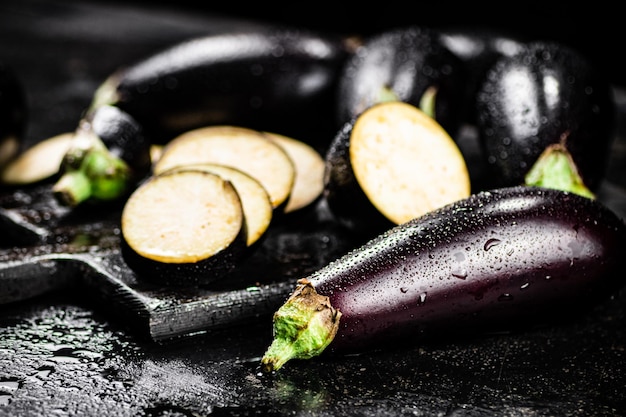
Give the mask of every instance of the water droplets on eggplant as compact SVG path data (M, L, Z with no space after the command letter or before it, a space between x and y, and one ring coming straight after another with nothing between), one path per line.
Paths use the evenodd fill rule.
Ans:
M505 294L501 294L498 298L498 301L504 302L513 301L514 298L513 295L508 293L503 293Z
M485 251L488 251L494 247L497 246L502 243L500 239L494 238L488 239L485 243L483 247Z

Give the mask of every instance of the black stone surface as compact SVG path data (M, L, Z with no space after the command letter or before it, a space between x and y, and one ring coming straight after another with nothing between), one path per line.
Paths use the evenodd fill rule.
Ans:
M418 345L397 345L349 356L327 356L291 363L274 375L261 375L258 362L271 340L271 319L267 313L243 323L174 339L156 341L146 334L146 324L136 317L137 310L121 310L114 294L96 294L98 286L73 275L35 297L0 306L0 416L547 416L626 416L626 290L598 306L581 306L581 315L566 321L510 332L425 340ZM187 38L240 25L258 22L164 4L152 5L123 3L21 0L0 3L0 58L16 68L26 87L30 112L26 141L33 142L73 129L97 85L115 69L161 48ZM351 246L334 228L294 225L276 231L257 259L285 282L317 267ZM625 129L626 95L616 87L620 117L606 182L600 191L599 198L622 216L626 216ZM115 227L99 216L94 241L81 243L78 252L115 259ZM68 251L67 241L0 249L3 266L15 259L26 259L35 252ZM66 236L67 229L55 224L55 236ZM80 227L89 226L89 214L85 214ZM61 274L52 267L49 279Z

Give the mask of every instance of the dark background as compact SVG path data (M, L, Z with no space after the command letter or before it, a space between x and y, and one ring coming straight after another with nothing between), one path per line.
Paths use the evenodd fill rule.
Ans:
M267 2L242 3L232 2L159 1L155 2L138 0L134 3L150 7L172 7L205 13L218 13L241 18L265 21L270 23L305 26L315 29L332 31L345 34L368 34L403 25L415 24L437 28L475 28L492 30L531 40L553 40L575 47L590 57L605 70L611 79L622 84L626 83L626 65L622 59L624 39L623 23L620 19L621 12L616 8L608 8L592 2L581 3L544 1L490 2L483 1L461 2L439 1L406 2L397 0L368 2L299 2L295 1L283 3ZM134 2L118 2L127 5Z

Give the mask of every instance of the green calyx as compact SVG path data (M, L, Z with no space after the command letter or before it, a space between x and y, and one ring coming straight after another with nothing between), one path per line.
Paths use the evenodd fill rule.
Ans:
M586 187L578 171L577 167L565 145L565 141L563 139L561 142L548 146L530 169L525 178L525 185L542 187L556 189L577 194L591 199L595 199L595 194Z
M97 89L93 97L92 101L88 110L88 113L94 111L100 107L106 105L112 105L119 101L119 96L117 90L119 84L119 80L120 76L119 73L115 73L108 77Z
M436 120L435 103L436 103L437 89L435 86L429 86L425 91L420 100L419 107L422 111L432 118Z
M69 206L75 206L88 199L107 200L113 200L124 194L127 189L131 174L129 167L122 159L110 153L101 140L94 135L86 133L76 133L84 137L77 137L75 143L66 154L62 164L63 174L53 187L53 193L62 204Z
M300 279L293 294L275 313L273 319L273 329L274 339L261 360L261 367L264 372L270 372L278 370L288 361L292 359L308 359L320 355L334 338L338 329L341 313L331 306L328 297L322 296L317 293L308 279Z
M438 90L436 86L429 86L421 96L418 108L433 119L435 118L435 110L436 98ZM385 85L379 92L377 99L377 103L380 103L400 100L396 92L391 88Z

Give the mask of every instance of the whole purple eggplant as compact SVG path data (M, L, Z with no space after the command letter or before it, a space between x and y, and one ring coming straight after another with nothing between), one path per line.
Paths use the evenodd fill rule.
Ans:
M476 121L480 143L483 148L485 161L492 174L493 186L501 187L522 184L527 173L548 146L562 142L571 155L579 173L586 186L593 191L597 190L604 177L610 149L615 135L615 103L610 83L605 74L587 57L577 50L555 42L536 41L528 43L516 54L501 57L487 72L476 94Z
M337 119L340 127L351 120L373 104L394 99L408 103L420 108L440 123L449 134L455 137L461 123L465 96L465 85L466 79L465 68L461 60L446 47L436 31L423 27L412 25L384 31L365 38L355 51L347 59L339 78L337 89Z
M626 226L618 216L600 202L571 193L547 188L519 186L482 192L393 228L298 282L295 292L274 315L274 340L261 361L264 371L278 370L288 359L304 359L318 355L328 347L333 350L360 350L374 343L400 338L422 336L455 330L504 329L545 322L581 311L613 293L623 285L626 265Z

